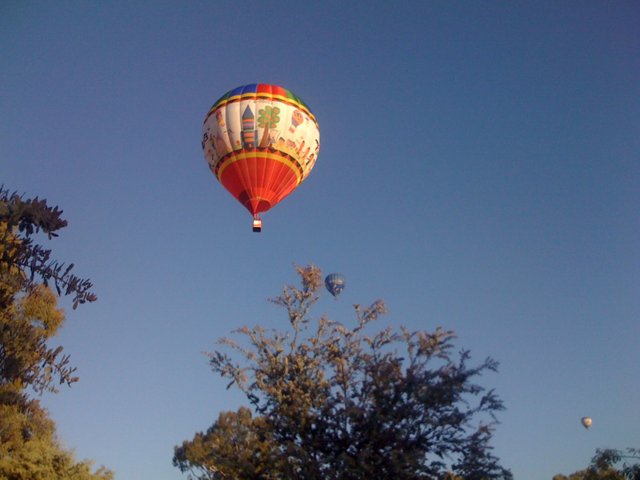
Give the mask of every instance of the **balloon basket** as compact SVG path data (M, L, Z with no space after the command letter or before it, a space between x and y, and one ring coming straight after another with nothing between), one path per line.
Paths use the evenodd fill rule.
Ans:
M253 219L252 230L254 232L261 232L262 228L262 220L256 217Z

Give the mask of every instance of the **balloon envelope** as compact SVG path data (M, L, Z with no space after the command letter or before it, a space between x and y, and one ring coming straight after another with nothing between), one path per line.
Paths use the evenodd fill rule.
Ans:
M304 102L290 91L280 86L265 84L251 84L232 89L216 101L206 116L203 127L202 146L205 158L217 179L256 219L259 213L269 210L292 192L308 176L316 161L320 146L319 127L313 114Z
M341 293L344 288L346 283L344 276L338 273L333 273L328 275L325 279L325 285L328 291L335 297Z
M582 417L581 422L583 426L587 429L592 425L592 419L589 417Z

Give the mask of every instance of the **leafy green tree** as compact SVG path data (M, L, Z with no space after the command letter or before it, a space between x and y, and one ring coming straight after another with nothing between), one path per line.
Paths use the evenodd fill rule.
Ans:
M50 238L58 235L57 231L66 226L59 209L49 207L43 199L27 200L0 187L0 478L10 480L107 480L112 478L112 473L102 467L92 474L90 462L77 462L72 454L61 446L55 435L55 424L32 395L57 391L57 385L64 384L70 385L76 381L75 368L69 365L69 357L62 354L62 346L53 347L48 344L64 322L64 311L57 306L57 294L73 295L73 306L96 300L96 296L91 292L91 282L71 274L72 264L67 266L50 258L51 251L34 242L34 236L42 232Z
M632 448L627 448L626 450L608 449L598 449L590 464L586 469L575 472L567 476L560 474L554 475L553 480L640 480L640 449Z
M24 274L19 276L19 289L27 289L39 280L46 285L52 282L58 294L73 295L73 309L82 303L95 301L97 297L91 292L92 284L90 280L80 278L70 273L74 264L67 265L51 258L51 251L34 242L34 235L41 232L50 239L58 236L58 231L67 226L67 221L62 218L62 211L57 207L49 207L44 199L25 199L16 193L12 193L0 186L0 224L4 225L0 233L2 240L2 249L0 253L0 273L15 275L19 269ZM4 306L12 299L2 295L0 299L4 301L0 306Z
M227 478L328 479L343 480L375 478L396 479L485 479L512 478L511 473L500 465L489 444L496 420L494 414L504 406L495 393L475 383L475 378L487 371L495 371L498 365L491 358L471 367L469 351L453 352L454 333L440 328L432 332L386 329L369 335L370 324L387 311L384 302L376 301L368 309L355 305L356 325L351 328L323 316L314 322L309 314L321 291L322 275L318 267L297 267L302 287L286 286L282 294L271 301L287 310L290 329L283 331L244 327L237 331L245 341L240 342L227 338L220 340L224 350L210 353L210 364L214 372L228 379L245 393L261 424L252 437L268 439L271 444L269 477L255 475L256 462L264 462L265 455L250 455L257 448L254 442L242 453L243 464L227 461L222 438L232 438L237 434L220 430L220 420L210 430L222 435L217 442L203 443L198 435L177 449L173 462L184 471L189 470L197 479L208 480ZM202 447L201 455L188 456L183 452Z
M53 285L58 294L73 295L73 308L83 303L97 300L91 290L91 281L70 274L74 264L66 265L51 258L51 251L36 243L33 236L41 232L50 238L58 236L58 231L66 226L67 222L61 218L62 211L48 206L45 200L34 199L27 200L0 187L0 385L12 384L19 388L31 387L38 393L56 390L55 383L70 384L77 381L67 356L61 356L62 347L50 348L46 342L54 336L64 320L64 313L55 306L57 299L47 285Z
M38 400L30 399L11 388L0 386L0 478L7 480L113 480L113 473L101 466L94 472L90 461L77 461L72 453L62 447L55 434L55 425L46 412L39 404Z
M183 473L189 473L191 478L231 478L239 480L248 479L269 479L278 477L271 474L277 470L277 453L274 447L274 443L263 417L253 418L250 408L242 407L236 412L222 412L215 423L205 432L198 432L191 441L186 441L180 446L175 448L173 462Z

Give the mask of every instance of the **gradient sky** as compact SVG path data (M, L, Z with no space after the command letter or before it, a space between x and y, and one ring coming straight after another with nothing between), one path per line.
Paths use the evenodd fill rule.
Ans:
M640 3L634 2L267 1L37 2L8 0L0 3L0 184L30 196L41 196L63 209L70 226L50 244L59 260L75 262L75 274L93 279L99 302L72 311L67 300L68 322L58 340L78 367L82 382L42 399L56 421L62 441L80 456L114 469L119 480L178 480L185 477L171 465L173 447L211 425L221 410L235 410L247 401L210 371L203 352L214 349L216 339L244 325L285 326L285 314L266 301L296 279L292 265L311 263L346 276L349 284L338 302L325 295L315 310L347 323L353 318L351 305L384 298L391 312L379 324L431 330L440 325L458 332L458 346L470 349L476 361L490 355L501 363L499 374L484 375L482 385L495 388L507 405L494 439L495 452L519 480L539 480L585 467L597 447L640 447L640 61ZM249 214L217 183L203 159L200 145L202 122L212 103L230 88L256 82L281 84L306 100L320 123L322 148L315 169L301 187L265 216L263 234L252 234ZM594 418L590 432L579 425L584 414Z

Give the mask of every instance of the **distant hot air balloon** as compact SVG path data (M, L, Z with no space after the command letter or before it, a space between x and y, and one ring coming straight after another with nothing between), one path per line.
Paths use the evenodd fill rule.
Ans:
M592 424L592 419L589 417L582 417L581 422L584 427L588 430Z
M291 193L308 176L316 161L320 147L319 127L313 114L304 102L290 91L279 86L266 84L250 84L233 89L216 101L204 120L202 146L205 158L217 179L253 216L253 231L261 231L262 224L259 214L267 211Z
M338 273L332 273L327 275L325 279L325 285L328 291L335 297L339 295L345 287L345 280L344 276Z

